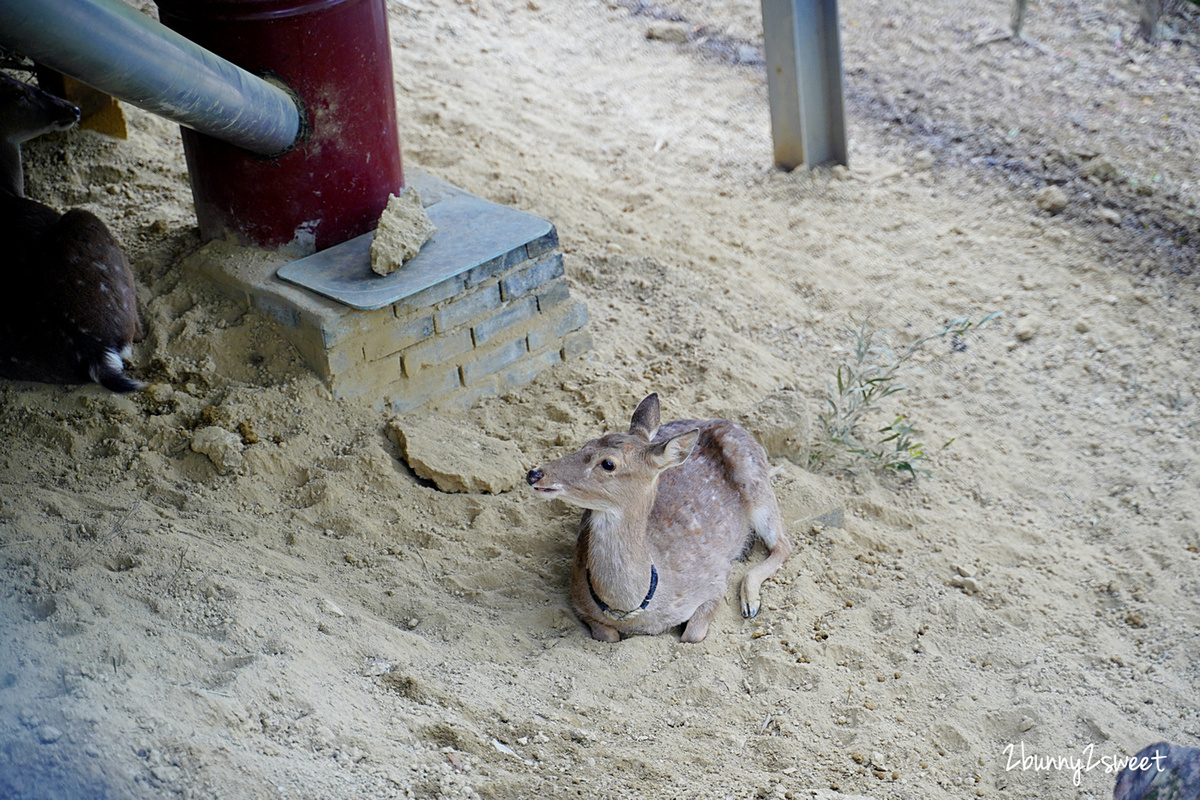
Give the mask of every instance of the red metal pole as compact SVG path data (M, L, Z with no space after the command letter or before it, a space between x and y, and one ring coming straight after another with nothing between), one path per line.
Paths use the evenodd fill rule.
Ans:
M232 234L244 243L270 248L298 240L310 250L321 250L373 229L390 196L404 187L385 0L157 0L162 23L253 74L278 80L301 100L305 135L291 151L275 157L263 157L184 128L183 140L202 239L213 239Z

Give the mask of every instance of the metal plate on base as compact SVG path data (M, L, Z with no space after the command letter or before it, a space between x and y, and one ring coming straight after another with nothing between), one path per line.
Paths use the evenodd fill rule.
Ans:
M549 221L529 213L498 205L461 191L451 194L424 209L438 230L424 245L418 254L393 273L382 277L371 270L369 250L374 237L373 231L285 265L278 270L277 277L354 308L369 310L381 308L509 253L551 233L554 228Z

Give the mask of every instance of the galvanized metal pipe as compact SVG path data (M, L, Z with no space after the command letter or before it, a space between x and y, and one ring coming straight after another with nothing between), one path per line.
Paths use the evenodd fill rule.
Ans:
M190 128L260 155L276 155L290 149L300 133L300 114L289 93L195 44L119 0L1 0L0 5L0 44L117 98Z

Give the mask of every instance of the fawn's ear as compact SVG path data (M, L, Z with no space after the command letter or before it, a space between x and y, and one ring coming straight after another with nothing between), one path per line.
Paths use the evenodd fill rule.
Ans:
M652 439L660 424L660 405L657 393L651 393L639 403L632 417L629 434L643 434L648 440Z
M654 444L647 450L647 459L652 466L660 471L682 464L692 453L697 443L699 435L699 429L694 429L678 435L668 440Z

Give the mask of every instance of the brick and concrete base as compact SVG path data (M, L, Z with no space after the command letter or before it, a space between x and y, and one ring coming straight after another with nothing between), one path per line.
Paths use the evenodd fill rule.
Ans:
M282 253L211 242L183 263L278 320L303 357L337 397L359 397L403 413L428 404L457 408L528 382L554 363L585 356L592 348L585 305L570 296L554 227L545 222L532 240L518 230L514 241L506 241L505 210L421 173L408 172L408 184L418 186L428 214L438 223L435 206L448 200L457 211L441 215L438 234L444 248L471 242L460 237L491 236L487 258L469 257L455 264L460 249L435 264L419 265L421 289L394 298L380 291L361 255L350 247L345 270L356 276L328 291L318 278L313 285L336 296L340 285L348 298L367 297L372 309L355 308L278 277L281 268L297 263ZM485 233L471 222L477 208L502 220ZM282 274L294 276L298 271L289 266Z

